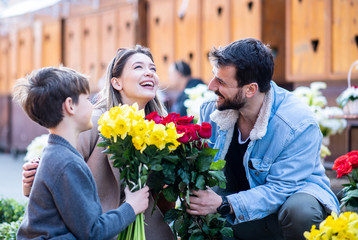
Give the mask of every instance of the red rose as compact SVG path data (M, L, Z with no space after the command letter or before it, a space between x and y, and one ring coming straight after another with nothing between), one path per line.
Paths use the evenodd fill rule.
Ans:
M337 178L341 178L341 177L346 175L352 171L352 165L348 160L347 156L345 155L336 159L332 168L333 169L337 171Z
M211 134L212 128L210 123L203 122L200 128L199 132L198 132L200 137L208 139L209 137L210 139L212 132Z
M163 120L162 116L158 115L157 111L155 111L151 113L146 116L146 119L150 121L151 120L153 120L156 124L161 123L162 119Z
M191 126L186 126L187 131L186 129L186 131L190 138L190 141L199 140L199 135L198 137L197 131L195 127L195 125L189 125Z
M193 120L194 116L184 116L182 117L181 117L177 119L177 123L180 125L190 125L191 121Z
M352 151L346 154L346 155L348 159L348 161L352 164L352 168L358 168L358 151Z
M177 125L176 130L177 128L177 133L182 134L180 133L184 133L184 135L176 140L181 143L182 143L186 144L185 143L189 142L190 138L190 137L187 133L187 128L185 126Z
M165 125L166 124L172 122L176 124L177 124L177 120L180 116L180 114L174 113L169 113L162 121L161 123Z

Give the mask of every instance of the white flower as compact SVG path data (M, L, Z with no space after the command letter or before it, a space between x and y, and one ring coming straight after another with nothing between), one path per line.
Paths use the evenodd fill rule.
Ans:
M27 148L27 152L24 158L24 161L30 161L35 158L40 158L42 154L42 151L45 146L47 146L48 138L49 134L44 134L42 135L37 137L33 139L31 143L29 144Z
M337 99L337 103L342 107L344 107L350 99L352 101L358 100L358 87L354 86L351 86L345 90L339 95Z
M192 88L185 89L184 92L188 95L189 99L185 100L184 105L187 109L188 116L189 115L195 116L194 117L194 119L199 120L200 114L200 107L204 101L210 98L215 95L212 91L208 90L208 86L204 84L198 84L198 85Z

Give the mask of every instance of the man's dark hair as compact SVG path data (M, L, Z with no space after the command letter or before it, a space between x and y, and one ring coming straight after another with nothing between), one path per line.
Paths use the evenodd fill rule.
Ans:
M181 60L182 61L178 61L174 62L174 64L175 70L179 72L182 76L187 77L191 77L191 70L190 65L185 62Z
M234 66L236 69L236 79L238 82L238 86L241 87L247 84L255 82L258 84L260 92L267 92L270 88L270 82L272 78L274 69L274 64L273 57L271 53L271 49L260 41L252 38L248 38L236 41L222 48L214 49L210 52L209 57L212 64L217 67L228 66Z
M18 81L14 88L13 99L18 102L19 102L29 117L34 121L47 128L56 127L62 120L64 116L62 106L66 99L66 98L71 97L74 104L78 103L79 94L87 94L90 92L87 77L71 69L63 67L59 68L51 67L46 67L32 72L32 73L25 78L18 80Z

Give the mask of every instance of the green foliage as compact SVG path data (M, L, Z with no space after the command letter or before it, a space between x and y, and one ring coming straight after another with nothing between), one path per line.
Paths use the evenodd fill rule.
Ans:
M25 208L25 206L19 203L13 199L6 199L2 198L4 199L0 199L0 239L5 240L15 240L16 238L16 234L22 220L24 214Z
M183 240L220 240L225 236L232 237L232 229L225 226L225 219L218 214L210 214L206 216L194 216L187 213L186 208L190 205L189 198L191 190L204 190L208 187L219 186L225 189L226 185L226 180L223 172L221 171L225 165L225 160L220 160L216 162L212 162L218 150L208 148L204 148L200 150L192 143L182 145L170 154L162 159L163 170L157 171L156 176L164 182L160 185L168 185L163 191L163 195L168 201L173 202L179 199L180 203L179 208L169 210L165 215L165 221L169 223L173 222L173 232ZM170 156L177 156L180 161L173 161Z
M0 224L0 239L5 240L16 240L16 234L23 218L24 217L20 217L17 221L13 221L9 223L8 222L4 222Z
M25 206L19 203L13 199L0 199L0 223L6 222L9 223L15 221L16 221L21 217L23 216L25 208Z

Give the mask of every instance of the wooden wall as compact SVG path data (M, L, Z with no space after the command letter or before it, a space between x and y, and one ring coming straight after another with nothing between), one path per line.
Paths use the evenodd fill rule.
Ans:
M266 1L258 0L253 1L245 0L196 0L188 1L188 5L183 8L183 0L147 0L148 4L148 45L151 49L158 69L162 87L168 86L169 82L167 77L169 65L174 61L179 60L187 61L191 66L194 77L200 77L207 83L212 79L212 67L209 62L208 58L208 54L212 48L226 45L233 41L247 37L252 37L257 38L274 47L276 66L275 79L280 83L285 83L284 72L284 58L285 44L284 37L275 37L278 36L284 36L285 26L285 16L284 12L285 6L285 0L279 0ZM275 11L272 9L280 9Z
M24 129L13 130L16 119L27 124L29 120L18 110L18 106L12 106L9 97L16 79L23 77L34 69L46 66L58 66L62 64L89 75L92 92L97 92L103 83L99 80L104 76L108 64L120 47L130 47L137 43L150 47L156 64L162 87L167 87L169 83L167 75L169 65L174 61L182 59L190 63L194 77L200 77L207 83L212 79L212 69L207 57L212 47L219 47L241 38L250 37L258 38L271 47L275 60L275 70L273 79L279 84L292 90L292 86L307 85L311 82L320 80L328 82L327 96L331 103L346 86L346 77L350 64L358 58L358 0L316 0L312 1L300 0L189 0L187 6L183 5L186 1L180 0L140 0L136 1L118 0L99 0L97 6L86 4L72 5L64 15L51 15L52 12L41 11L45 16L34 14L25 18L20 17L18 22L14 21L7 33L0 35L0 104L2 116L8 114L9 118L2 117L0 123L0 147L9 144L2 144L5 135L15 138L18 130L25 135L16 147L23 148L37 134ZM345 142L338 138L336 142L339 146L338 152L343 151ZM353 82L358 81L358 73L353 75ZM5 132L12 131L12 135Z

